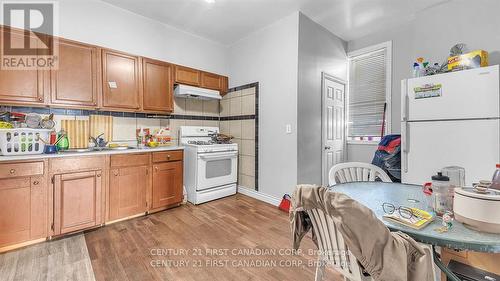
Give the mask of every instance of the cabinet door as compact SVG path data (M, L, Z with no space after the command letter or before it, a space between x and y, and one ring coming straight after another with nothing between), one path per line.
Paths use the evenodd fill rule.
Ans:
M40 238L46 237L47 207L47 194L45 178L41 177L31 177L0 180L0 205L2 209L0 213L0 247Z
M173 112L173 102L172 91L173 93L172 65L163 62L147 59L143 59L143 110L167 112Z
M183 161L176 161L174 162L170 162L153 165L153 173L152 196L152 208L159 208L182 202L183 186Z
M98 51L96 47L60 39L59 42L59 69L51 72L51 103L57 105L68 105L93 107L97 106L98 88Z
M175 68L175 83L184 84L195 86L200 86L201 84L201 72L198 70L182 66L176 65Z
M224 85L224 77L219 75L205 72L202 72L202 80L201 87L217 90L221 91L223 89Z
M139 58L134 56L129 55L108 50L103 50L102 54L103 74L102 72L103 82L102 90L103 92L103 106L112 108L136 110L140 109L140 104L139 99L140 95L139 78Z
M140 166L138 167L131 167L112 169L110 175L109 198L109 206L110 220L115 220L123 218L145 212L147 210L146 197L147 187L149 186L148 171L148 166Z
M0 246L17 243L29 240L30 236L31 200L31 191L30 178L23 178L21 179L4 180L0 181L0 205L2 209L0 213Z
M0 67L0 102L10 104L44 104L44 89L45 77L48 77L44 71L38 70L5 70ZM12 46L24 46L26 36L22 32L4 28L0 28L0 35L3 41L5 32L9 32L11 37L11 42ZM32 46L38 44L36 37L29 37L30 43Z
M72 232L95 226L101 223L101 193L102 189L101 182L101 171L91 171L89 172L84 172L56 175L54 177L54 229L55 235Z

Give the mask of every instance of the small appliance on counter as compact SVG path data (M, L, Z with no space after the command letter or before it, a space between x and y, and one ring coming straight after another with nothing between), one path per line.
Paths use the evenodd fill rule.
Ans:
M455 191L453 207L454 215L456 220L473 229L479 231L494 233L500 233L500 191L490 188L486 189L482 189L462 187L463 188L456 188Z
M213 136L219 136L219 128L215 127L181 126L179 132L179 137L180 145L185 146L184 155L184 181L187 192L188 201L194 204L199 204L235 194L237 189L238 144L225 141L219 141L219 138Z

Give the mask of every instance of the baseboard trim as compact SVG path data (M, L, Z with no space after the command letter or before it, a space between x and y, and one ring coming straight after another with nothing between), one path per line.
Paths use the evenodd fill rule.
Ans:
M261 201L277 206L281 203L281 198L279 198L265 194L262 193L246 187L240 186L238 186L238 190L237 192Z

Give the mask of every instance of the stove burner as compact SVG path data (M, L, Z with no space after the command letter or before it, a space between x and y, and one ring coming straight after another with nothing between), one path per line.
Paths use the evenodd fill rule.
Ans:
M233 142L223 142L217 141L219 142L215 142L211 140L209 141L188 141L188 144L197 145L206 145L223 144L230 144Z

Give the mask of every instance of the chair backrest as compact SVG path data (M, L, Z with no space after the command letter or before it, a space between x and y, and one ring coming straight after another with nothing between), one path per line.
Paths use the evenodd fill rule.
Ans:
M380 168L374 165L368 163L356 162L347 162L338 164L332 167L329 172L329 185L333 185L339 183L355 182L366 181L375 181L378 177L384 182L392 182L389 176Z
M341 234L337 229L332 219L321 210L319 209L312 209L306 211L311 220L314 233L316 236L319 250L320 260L334 266L335 269L344 276L347 280L358 281L364 280L362 272L357 260L348 249Z

